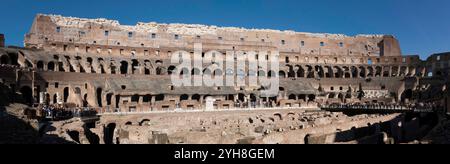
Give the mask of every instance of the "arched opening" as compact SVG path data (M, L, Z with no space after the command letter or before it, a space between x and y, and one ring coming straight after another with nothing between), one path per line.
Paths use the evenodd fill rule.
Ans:
M42 61L38 61L37 64L37 68L39 71L43 71L44 69L44 62Z
M156 73L156 75L163 75L163 68L159 67L157 67L155 71Z
M200 75L200 69L196 68L193 68L191 74L191 75L198 76Z
M343 72L341 68L337 66L336 66L333 68L337 71L335 71L335 76L334 74L335 78L343 78Z
M200 101L200 97L202 97L198 94L194 94L192 97L192 100Z
M234 95L230 94L231 95L226 96L226 100L229 101L234 101Z
M53 97L53 104L57 104L57 94L54 94Z
M82 102L83 100L83 107L87 107L88 105L87 96L89 95L85 94L84 94L83 98Z
M144 119L139 122L139 126L149 126L150 124L150 120L148 119Z
M139 73L137 72L139 68L139 64L138 60L134 59L132 61L132 74L134 74Z
M278 74L280 78L286 78L286 73L283 71L279 71L279 74Z
M207 68L205 70L204 68L203 75L211 75L211 70Z
M259 72L258 70L258 77L262 77L266 76L264 71L260 70Z
M189 95L185 94L184 94L180 96L180 101L188 100L189 99Z
M308 101L315 101L316 97L316 95L310 94L312 95L308 95Z
M218 69L214 70L214 76L222 76L223 73L221 69Z
M104 138L105 144L113 144L114 135L115 127L116 129L116 124L114 123L110 123L105 127L104 134Z
M320 66L315 66L315 70L317 73L319 78L324 78L325 76L323 68Z
M168 74L171 75L176 72L176 67L174 66L169 66L167 72L168 70Z
M242 102L246 101L245 100L245 95L241 93L239 94L238 95L238 100Z
M342 100L344 99L344 95L341 93L339 93L338 96L339 99Z
M329 93L328 98L332 99L336 97L336 94L334 93Z
M325 77L328 78L332 78L333 76L333 71L331 67L329 66L325 66L325 70L326 72Z
M120 69L120 73L123 74L127 74L128 72L128 62L124 61L122 61L121 64Z
M97 102L99 107L102 107L102 88L97 88L96 92L97 98Z
M65 93L63 93L64 97L63 95L64 101L64 103L67 103L69 95L69 88L67 87L65 87L63 92Z
M358 76L358 69L354 66L352 66L351 69L351 74L353 78L357 78Z
M304 68L300 66L296 66L296 69L298 69L297 72L297 77L304 78L305 76L305 69Z
M164 101L165 97L163 94L159 94L161 95L158 95L155 97L155 101Z
M132 126L133 125L131 121L129 121L125 123L125 125L130 126Z
M149 94L143 96L143 101L144 103L148 103L152 101L151 100L152 96Z
M363 67L358 68L360 69L359 76L362 78L366 78L366 69Z
M32 105L33 101L32 89L31 88L27 86L23 86L20 90L21 95L22 93L22 98L25 104L30 105Z
M378 67L375 67L375 77L380 77L382 74L382 68L380 66L376 66Z
M48 65L47 69L49 70L47 71L56 71L55 68L55 63L53 62L49 62Z
M283 120L283 118L281 114L277 113L275 113L274 116L276 118L279 120Z
M308 69L307 74L307 78L315 78L315 72L312 66L307 66L307 71Z
M106 97L107 105L111 105L112 103L112 101L113 93L110 93L106 95Z
M271 70L270 72L269 70L268 77L276 77L276 75L275 71Z
M289 67L288 72L288 78L294 78L296 73L293 68L292 66L288 65L286 66Z
M383 70L383 77L389 77L390 75L390 67L384 67Z
M289 100L296 100L296 95L292 94L290 95L289 96Z
M190 74L190 72L188 68L183 68L180 73L181 76L189 76Z
M137 103L139 100L140 96L136 94L131 97L131 102L133 102Z
M10 57L6 55L2 55L0 59L0 64L10 64L9 58Z

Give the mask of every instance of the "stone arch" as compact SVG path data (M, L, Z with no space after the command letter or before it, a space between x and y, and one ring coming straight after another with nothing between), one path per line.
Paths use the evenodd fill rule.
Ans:
M144 126L144 125L148 126L150 123L150 119L143 119L139 122L139 126Z
M176 73L177 69L176 70L176 66L170 65L172 66L169 66L167 71L168 73L168 75L173 75L171 74Z
M189 95L185 94L184 94L180 96L180 101L189 100Z
M165 99L165 95L164 94L160 94L155 97L155 101L164 101Z
M203 70L203 75L211 75L212 73L210 69L206 68Z
M275 77L278 75L274 72L276 71L270 70L268 73L268 77Z
M294 94L292 94L288 96L289 100L296 100L297 96Z
M336 97L336 94L332 92L333 93L329 93L328 95L329 96L327 97L332 99Z
M10 64L10 59L8 55L2 55L0 59L0 64Z
M414 66L410 66L408 70L408 72L406 76L410 76L411 77L416 75L416 71L417 71L415 67Z
M55 67L55 63L52 61L53 62L49 62L47 65L47 70L50 71L56 71Z
M113 93L108 93L106 96L106 102L107 104L105 105L109 105L107 106L112 105L112 99L114 95Z
M294 70L293 66L289 65L287 65L288 69L287 77L288 76L290 78L294 78L296 73Z
M359 68L359 77L364 78L366 78L366 73L367 75L366 68L362 66L361 66Z
M342 68L344 73L344 77L347 78L351 78L351 71L349 67L345 66L343 67Z
M399 76L406 76L408 72L407 71L407 67L405 66L401 66L400 69L398 77Z
M375 77L381 77L382 75L382 67L380 66L376 66L375 69Z
M37 69L41 71L45 70L44 69L44 62L42 61L38 61L36 65L37 65Z
M182 68L180 72L180 75L185 76L189 76L191 71L187 68Z
M307 74L307 78L315 78L315 72L313 67L308 65L305 67L307 67L306 71L307 70L306 76Z
M132 94L131 101L131 102L135 102L135 103L139 102L140 96L138 94L134 94L133 96Z
M122 61L120 62L121 64L120 69L120 73L123 74L128 74L128 62L126 61Z
M266 75L265 71L261 70L259 70L258 73L258 77L265 77Z
M213 76L223 76L223 71L220 69L215 69L213 73Z
M315 67L315 71L316 71L319 78L324 78L325 76L324 70L322 66L316 65Z
M200 102L200 100L201 96L199 94L195 94L192 96L192 100L196 100L196 101Z
M324 66L324 70L326 70L325 77L328 78L332 78L333 76L333 70L331 66Z
M302 66L298 65L297 66L296 64L295 69L297 72L297 77L304 78L305 76L305 70Z
M133 59L131 63L132 63L131 66L131 70L132 74L135 74L139 72L137 72L139 69L140 65L138 60L134 59Z
M335 75L334 73L335 78L343 78L343 72L341 68L337 66L335 66L333 67L335 71L334 70Z
M142 100L144 103L148 103L151 102L152 96L149 94L147 94L143 96Z
M191 76L192 75L198 76L201 75L201 72L199 68L193 68L191 72Z
M353 78L357 78L358 76L358 68L354 66L353 65L350 69L351 73L351 75Z
M64 103L67 103L68 102L68 98L70 93L69 92L69 88L67 87L65 87L63 91L63 97Z
M398 74L399 72L400 71L398 66L395 66L391 67L391 73L390 76L392 77L396 77L400 75Z
M100 87L96 89L96 94L97 102L99 107L102 107L103 103L102 105L102 96L103 92L102 87L101 89Z
M278 76L282 78L286 78L286 73L283 71L279 71Z
M383 69L383 73L382 76L385 77L389 77L390 75L390 71L391 67L387 66L386 65Z

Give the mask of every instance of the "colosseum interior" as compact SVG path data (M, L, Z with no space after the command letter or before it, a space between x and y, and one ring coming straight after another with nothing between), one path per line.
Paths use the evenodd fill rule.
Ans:
M251 29L185 24L138 23L134 26L122 25L117 21L104 19L89 19L38 14L24 40L24 47L4 46L4 36L0 35L0 50L1 60L0 79L2 94L0 98L2 121L13 120L8 118L25 114L27 124L32 125L38 134L32 143L122 144L207 143L297 144L350 143L436 143L429 134L434 134L438 123L436 113L445 113L449 101L447 82L450 53L434 54L424 61L417 55L403 55L399 41L392 35L363 35L349 36L338 34L311 33L262 29ZM278 78L279 82L278 94L269 96L260 93L266 88L258 81L256 86L174 86L171 79L173 75L190 76L192 81L201 81L206 77L240 78L249 83L253 77ZM215 62L216 55L229 56L237 63L239 55L245 55L250 51L280 52L276 55L280 66L276 71L248 67L235 71ZM85 110L94 111L93 115L49 122L43 109L49 106L53 106L78 113ZM181 68L171 60L178 51L187 51L192 61L200 60L200 67ZM256 61L268 61L271 54L256 54ZM354 110L338 110L344 106L350 108L371 108L362 112ZM195 47L200 42L203 50L198 52ZM0 140L21 140L20 136ZM14 109L24 110L14 113Z

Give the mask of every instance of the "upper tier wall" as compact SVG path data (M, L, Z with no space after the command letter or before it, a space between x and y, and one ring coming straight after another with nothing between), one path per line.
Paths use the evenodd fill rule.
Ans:
M87 19L57 16L53 15L40 15L36 16L32 27L29 34L25 37L25 46L30 47L43 48L47 45L55 43L80 44L87 44L109 46L142 47L149 47L153 48L166 47L183 47L192 46L193 43L203 43L208 45L252 46L256 48L265 47L269 49L274 48L282 52L295 52L306 55L320 53L326 55L378 56L402 56L398 42L394 37L386 35L365 35L349 36L338 34L328 34L312 33L259 29L249 29L229 27L222 27L199 25L177 24L139 23L135 26L120 25L118 21L103 19Z

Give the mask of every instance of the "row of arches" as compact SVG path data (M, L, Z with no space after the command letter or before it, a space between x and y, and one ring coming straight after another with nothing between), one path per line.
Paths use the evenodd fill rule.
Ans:
M39 70L48 71L60 71L71 72L90 73L113 74L133 74L156 75L169 75L178 74L181 76L187 75L200 76L204 75L223 76L259 76L270 77L293 78L356 78L379 77L402 77L423 76L427 75L425 67L401 66L352 66L314 65L287 65L278 72L278 73L272 70L242 70L222 69L217 67L200 69L198 68L178 68L174 65L164 66L162 61L158 61L154 63L148 60L143 61L144 64L135 59L128 61L123 61L117 62L113 60L107 61L99 58L96 64L92 58L88 58L86 64L81 64L79 60L76 64L57 61L51 61L47 63L38 60L35 67Z

